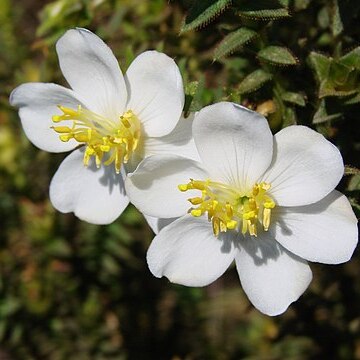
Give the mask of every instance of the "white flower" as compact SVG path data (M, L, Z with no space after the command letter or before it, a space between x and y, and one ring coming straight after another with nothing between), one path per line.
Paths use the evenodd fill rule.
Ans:
M177 66L173 60L164 54L154 51L148 51L141 54L132 62L124 77L117 61L110 49L99 37L85 29L73 29L66 32L59 40L56 45L61 70L72 90L50 83L29 83L21 85L13 91L10 97L10 103L19 108L19 114L26 135L35 146L50 152L60 152L74 150L62 163L52 180L50 187L50 199L55 208L64 213L74 212L76 216L91 223L102 224L111 223L120 215L129 202L124 189L124 177L128 171L132 171L143 158L149 155L161 153L175 153L196 158L196 150L191 137L191 119L180 119L184 101L184 93L181 75Z
M335 264L349 260L357 243L357 220L346 197L334 189L343 175L343 161L338 149L317 132L302 126L289 126L273 136L265 118L258 114L235 104L223 102L204 108L195 118L193 125L193 135L201 159L201 163L173 155L147 157L126 181L126 188L136 206L146 214L158 217L181 217L163 229L154 239L148 251L147 258L150 270L157 277L166 276L173 282L190 286L205 286L220 277L235 259L241 283L251 302L262 312L269 315L280 314L305 291L311 280L312 274L307 261Z

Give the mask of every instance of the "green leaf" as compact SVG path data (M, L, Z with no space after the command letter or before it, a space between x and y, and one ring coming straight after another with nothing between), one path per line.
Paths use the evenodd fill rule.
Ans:
M334 86L333 82L329 80L324 80L320 85L320 87L318 97L321 99L327 97L345 97L350 96L356 94L358 90L356 89L335 89Z
M281 97L284 101L290 103L300 106L304 107L306 103L305 104L305 99L304 95L298 93L290 92L286 92L282 94Z
M333 7L331 13L331 28L333 36L336 36L340 35L343 31L343 24L341 18L339 7L338 0L333 0Z
M321 101L318 109L314 115L313 120L313 124L318 124L326 122L332 120L336 119L342 116L342 113L330 114L329 115L326 107L326 103L324 99Z
M280 2L273 0L246 0L241 2L239 14L240 16L257 20L274 20L284 18L290 16L289 12L287 8L281 6Z
M256 31L243 27L236 31L229 34L222 40L216 48L214 54L214 61L228 55L235 51L237 49L254 39L257 35Z
M232 0L195 0L194 3L187 16L181 30L181 33L199 28L204 26L211 22L214 18L221 14L231 4Z
M295 125L297 124L297 120L296 113L294 109L289 107L286 107L283 114L283 119L282 128L293 125Z
M346 65L350 67L355 69L360 70L360 46L359 46L349 52L341 57L339 61L341 64Z
M244 78L243 80L240 84L238 88L239 93L242 94L249 93L255 91L272 79L272 75L269 73L261 69L258 69L253 72Z
M274 65L281 66L296 65L298 64L298 60L290 51L290 50L284 47L276 46L269 46L259 51L257 56L262 60L266 61Z
M344 102L345 105L352 105L360 103L360 92L357 93L346 100Z
M360 174L355 174L351 179L348 185L348 186L347 190L352 191L356 191L360 190Z
M309 56L310 65L312 66L315 71L317 78L320 82L325 79L327 79L329 74L330 66L332 59L322 54L314 52L311 52Z
M337 60L315 52L312 52L309 56L310 65L312 66L315 71L319 84L319 98L329 97L330 96L343 97L352 95L358 92L359 87L357 82L359 76L356 69L358 59L357 58L360 54L359 48L354 49L354 50Z
M349 82L348 81L350 74L353 70L352 68L340 62L334 61L330 64L330 66L329 75L334 84L338 86L345 85Z

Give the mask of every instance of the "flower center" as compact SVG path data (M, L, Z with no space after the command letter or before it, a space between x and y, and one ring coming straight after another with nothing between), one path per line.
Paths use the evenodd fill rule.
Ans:
M61 115L55 115L51 118L54 123L58 123L69 120L73 122L71 127L67 126L55 126L51 128L59 134L60 140L64 142L74 139L81 144L85 144L86 148L84 154L83 162L85 166L88 166L90 158L94 156L96 165L99 168L101 164L108 165L113 163L117 174L119 173L122 164L127 163L132 154L137 148L141 135L140 122L136 115L130 110L126 111L123 115L119 117L118 121L114 122L95 113L83 108L79 105L76 110L59 105L59 109L64 113Z
M259 223L266 232L269 228L271 219L271 211L275 206L275 202L267 193L271 186L269 183L262 182L253 186L252 190L245 194L241 194L238 190L232 187L218 182L214 182L208 179L206 181L190 179L190 183L178 185L180 191L184 192L191 189L200 190L202 194L201 197L194 197L187 200L196 207L190 207L189 212L192 216L197 217L201 216L207 213L209 221L212 221L214 235L218 236L220 232L225 232L228 230L239 230L241 224L241 230L242 234L248 233L253 236L257 236L257 227Z

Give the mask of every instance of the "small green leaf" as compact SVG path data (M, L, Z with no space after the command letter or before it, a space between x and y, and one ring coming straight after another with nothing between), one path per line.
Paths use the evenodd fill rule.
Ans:
M314 52L309 55L309 60L311 65L315 71L319 84L319 98L329 97L330 96L343 97L352 95L358 92L359 85L357 84L358 78L357 70L353 66L349 65L357 61L356 57L359 53L357 48L347 54L338 60L334 60L333 58Z
M333 36L337 36L341 34L344 28L343 29L343 24L341 18L339 7L338 0L333 0L333 7L331 13L331 28Z
M258 58L262 60L266 61L274 65L281 66L296 65L298 64L298 60L290 51L290 50L284 47L276 46L269 46L259 51L261 52L258 53Z
M359 46L349 52L341 57L339 61L341 64L346 65L352 68L354 68L358 70L360 70L360 46Z
M356 174L354 175L353 175L348 185L348 186L347 190L352 191L356 191L360 190L360 174Z
M261 69L258 69L253 72L244 78L243 80L240 84L238 88L239 93L242 94L249 93L255 91L272 79L272 75L269 73Z
M290 92L286 92L282 94L281 97L284 101L290 103L300 106L304 107L306 103L305 104L305 99L304 95L298 93Z
M332 120L336 119L342 116L342 113L330 114L329 115L326 107L326 103L324 99L321 101L318 109L314 115L313 120L313 124L318 124L326 122Z
M357 93L346 100L344 102L345 105L352 105L360 103L360 92Z
M297 120L296 113L294 109L289 107L286 107L283 114L283 119L282 128L293 125L295 125L297 124Z
M330 66L329 75L334 84L334 85L339 86L346 85L348 82L349 76L353 69L350 67L340 62L334 61L330 64Z
M327 79L329 74L330 66L332 59L322 54L314 52L311 52L309 56L310 65L312 66L315 71L317 78L320 82L325 79Z
M181 33L199 28L204 26L211 22L214 18L221 14L230 5L232 0L195 0L194 3L187 16L181 30Z
M279 2L275 0L256 0L258 1L250 0L246 0L241 3L240 8L239 15L243 17L258 20L274 20L284 18L290 16L289 12L287 8L281 6Z
M256 31L243 27L236 31L229 34L222 40L216 48L214 54L214 61L228 55L255 38L258 35Z

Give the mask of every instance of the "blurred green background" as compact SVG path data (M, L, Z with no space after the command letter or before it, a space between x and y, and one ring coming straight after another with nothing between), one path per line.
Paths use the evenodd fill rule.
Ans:
M274 132L285 126L296 123L311 126L322 133L339 147L349 167L339 189L347 195L359 217L359 200L360 101L360 5L358 0L263 0L259 1L195 0L191 1L141 0L0 0L0 359L97 359L360 359L360 261L358 250L349 263L336 266L312 264L314 279L306 293L281 316L270 318L256 311L243 293L234 266L212 285L205 288L187 288L154 278L146 267L145 254L153 234L136 209L130 206L119 220L108 226L93 226L80 221L71 214L60 214L53 209L48 198L49 181L65 155L45 153L32 146L24 135L15 109L9 106L8 97L12 89L23 82L34 81L64 83L57 61L54 44L67 29L77 26L86 27L95 32L110 45L124 71L135 56L146 49L157 49L174 58L182 71L187 93L186 111L195 111L218 100L231 100L258 110L267 116Z

